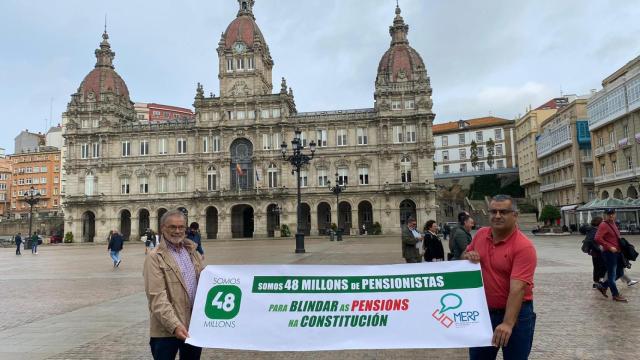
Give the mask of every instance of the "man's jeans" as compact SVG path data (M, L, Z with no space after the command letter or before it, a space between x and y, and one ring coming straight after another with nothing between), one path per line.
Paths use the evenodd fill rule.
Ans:
M117 264L118 261L120 261L119 251L110 250L110 255L114 263L114 265Z
M150 337L150 346L152 355L155 360L175 360L178 350L180 353L180 360L199 360L202 352L202 348L190 345L174 337L168 337L164 338L158 337Z
M17 243L16 246L16 255L21 255L20 246L21 248L21 243Z
M518 319L512 331L512 333L507 345L502 348L504 360L524 360L528 359L531 350L536 320L536 315L533 310L533 302L527 302L522 304ZM469 348L469 356L470 360L479 360L496 359L499 348L492 347L487 347ZM493 330L502 323L505 314L504 311L490 311L490 316Z
M32 244L32 254L35 253L37 253L37 249L38 243L37 241L33 241Z
M606 265L607 273L607 281L604 286L611 289L612 296L618 296L619 292L616 285L616 279L622 276L624 272L622 268L618 269L618 264L621 259L620 253L614 253L607 251L603 251L602 255Z

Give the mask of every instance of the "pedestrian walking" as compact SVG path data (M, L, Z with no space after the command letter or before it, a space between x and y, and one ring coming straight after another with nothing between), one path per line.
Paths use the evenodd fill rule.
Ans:
M31 246L32 254L38 254L37 247L39 244L39 238L38 233L36 230L31 237Z
M536 315L533 308L533 283L537 260L536 250L533 244L517 227L518 213L514 200L509 195L496 195L491 199L489 209L491 226L480 228L462 257L476 263L480 263L489 312L493 330L492 347L469 348L470 360L495 359L501 347L504 360L527 359L531 350L536 320Z
M201 258L196 249L197 245L192 241L186 239L186 217L180 210L172 210L162 215L160 231L163 241L145 257L143 274L150 315L150 346L153 359L174 359L179 351L181 360L189 360L200 359L202 349L185 343L185 339L189 337L188 330L199 278L202 267Z
M155 235L153 231L150 228L146 230L145 234L146 238L145 243L145 256L151 250L155 247Z
M402 227L402 232L401 236L402 244L402 253L407 263L418 263L422 261L420 250L422 246L422 241L424 240L424 236L417 231L416 228L417 223L415 218L409 217L407 220L406 225Z
M472 240L471 231L475 224L475 220L468 215L464 215L461 219L459 225L451 237L449 243L451 256L451 260L462 260L462 255Z
M611 290L612 300L626 303L628 300L620 294L616 285L616 278L624 276L624 267L619 265L623 260L620 251L621 247L620 242L620 231L615 223L616 213L615 209L609 208L604 211L605 215L604 220L598 227L595 237L596 243L602 247L602 254L607 272L607 276L602 295L606 295L607 288Z
M427 262L444 261L444 251L442 243L437 235L438 231L438 227L437 223L433 220L428 220L425 226L424 243L425 250L424 255L424 260Z
M124 243L124 239L122 235L118 231L114 230L110 236L110 240L108 244L108 251L110 255L113 262L113 267L118 268L121 262L120 253L122 251Z
M450 233L451 228L450 227L446 222L442 228L443 236L446 241Z
M595 241L595 237L598 227L603 220L603 217L595 216L591 222L591 226L586 235L584 241L587 245L588 249L587 250L589 255L591 256L593 269L592 272L593 288L598 290L603 293L604 296L607 297L604 281L606 274L606 265L602 256L602 251L600 246Z
M16 244L16 255L21 255L21 251L20 246L21 248L22 240L21 233L19 232L15 235L14 239Z
M200 255L202 260L204 260L204 251L201 244L201 235L199 229L199 224L196 222L192 222L189 227L186 237L194 242L197 246L196 250Z

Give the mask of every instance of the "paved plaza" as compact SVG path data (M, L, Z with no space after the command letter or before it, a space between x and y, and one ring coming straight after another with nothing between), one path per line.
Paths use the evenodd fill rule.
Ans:
M148 314L143 287L142 266L145 257L142 243L126 243L121 268L114 270L105 245L57 245L40 247L38 256L24 250L22 257L15 256L12 248L0 248L0 359L151 359L148 344ZM591 289L591 260L579 250L581 236L534 238L539 256L534 303L538 317L532 359L627 359L638 353L638 326L640 322L640 288L619 287L630 300L628 304L613 303ZM377 237L351 237L342 242L330 242L323 238L307 239L307 253L299 256L293 253L294 239L209 241L204 244L207 264L384 264L402 262L399 237ZM205 349L202 359L411 359L415 358L442 359L465 359L467 352L463 349L431 350L387 350L275 353ZM640 264L636 264L629 274L640 279ZM639 248L640 237L627 237ZM417 340L430 334L414 334Z

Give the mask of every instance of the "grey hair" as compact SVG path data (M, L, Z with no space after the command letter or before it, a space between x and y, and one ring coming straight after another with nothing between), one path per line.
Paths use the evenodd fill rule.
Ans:
M161 219L160 220L160 226L164 226L167 220L172 217L177 217L177 216L181 217L184 221L186 227L187 219L185 215L181 210L175 209L169 211L162 215Z
M514 199L509 195L501 194L499 194L492 197L491 200L492 201L498 202L509 201L511 202L511 210L515 212L518 212L517 205Z

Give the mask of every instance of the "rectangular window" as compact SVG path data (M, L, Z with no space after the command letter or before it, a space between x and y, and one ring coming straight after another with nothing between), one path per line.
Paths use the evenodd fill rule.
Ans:
M612 168L614 173L618 172L618 168L617 161L612 161Z
M81 159L87 159L89 156L89 145L87 144L81 144Z
M339 168L338 171L338 181L340 185L348 185L348 169L346 168Z
M503 138L503 134L502 129L495 129L494 131L495 135L495 139L498 140L502 140Z
M277 186L277 169L275 168L270 168L268 171L268 187L271 188L276 188Z
M306 133L307 132L301 131L300 136L300 140L303 147L306 147L307 145L307 138ZM279 144L275 144L278 145L279 147Z
M263 134L263 150L269 150L271 149L273 144L272 143L271 141L272 139L270 135L271 134Z
M414 100L408 100L406 101L405 102L405 109L414 109Z
M254 68L254 58L252 56L248 56L250 57L247 57L247 67L249 70L253 70Z
M497 160L496 165L498 169L501 169L505 167L504 162L504 160L500 159L501 160Z
M167 191L167 177L165 176L161 176L159 177L158 178L158 193L166 193Z
M466 163L462 163L461 165L460 163L460 172L466 172L467 170L467 165Z
M216 173L215 171L208 171L207 176L207 190L210 191L215 191L217 182L216 179L217 178Z
M129 179L127 178L122 178L121 181L121 194L129 194L130 192L129 183Z
M391 105L392 110L401 110L401 101L397 100L392 100Z
M466 151L466 149L464 148L460 149L459 150L459 156L461 160L463 160L467 158Z
M444 150L443 152L442 150L443 161L448 161L449 159L449 154L448 150Z
M476 131L476 141L478 142L482 142L483 140L483 135L482 131L478 131L477 133Z
M39 190L39 193L42 195L46 195L47 193L46 188L43 188ZM45 202L45 206L46 208L46 204Z
M606 164L602 163L600 165L600 175L604 175L606 174L605 169L605 165Z
M484 156L484 148L480 146L478 147L477 148L477 154L478 158L483 158Z
M400 125L395 125L397 126L393 126L393 142L396 143L402 143L403 141L403 135L402 126Z
M186 175L178 175L176 178L176 191L179 192L185 192L187 191L186 180L187 182Z
M141 140L140 143L140 156L145 156L149 155L149 144L148 140Z
M42 172L46 173L47 171L47 167L45 166L41 166L41 172Z
M59 182L59 177L55 176L53 182L54 180L54 184L58 184Z
M368 167L361 167L358 169L359 179L359 184L362 185L367 185L369 184L369 180Z
M89 128L90 126L90 124L89 119L82 119L81 124L81 128Z
M357 128L357 144L360 145L367 145L368 143L368 133L367 128Z
M444 147L448 146L448 136L446 135L444 136L442 136L441 139L442 147Z
M145 194L149 193L149 189L148 178L146 177L140 177L139 180L139 191L141 194Z
M256 112L253 110L248 110L247 113L247 118L250 119L255 119L256 115Z
M129 141L123 141L121 144L122 149L122 153L121 151L123 157L127 157L130 156L131 152L130 143Z
M318 171L318 186L321 187L327 186L328 182L327 170L323 169L319 170Z
M460 145L465 144L465 135L463 132L462 134L458 134L458 141Z
M162 155L166 155L168 153L167 148L167 139L165 138L161 138L158 142L158 154Z
M208 153L209 149L209 137L207 136L203 136L202 139L202 152L204 153Z
M240 120L244 120L245 118L245 116L246 114L244 110L242 111L237 111L236 114L236 119Z
M236 61L236 68L239 70L243 70L244 68L244 59L242 58L237 58Z
M227 58L227 66L226 71L228 72L232 72L233 70L233 59L231 58Z
M479 171L484 171L485 169L485 163L483 162L479 162L477 166Z
M220 152L221 145L220 136L218 135L214 135L213 138L213 152Z
M39 179L37 178L33 178L32 180L31 178L29 183L35 184L39 184Z
M628 138L629 134L629 131L628 124L624 124L623 127L623 138Z
M450 173L450 166L448 165L444 165L443 168L443 173L447 174Z
M268 109L262 109L261 112L261 118L266 119L270 118L270 110Z
M337 146L346 146L347 144L347 130L345 129L338 129L337 132Z
M38 166L34 166L36 167L33 167L33 173L37 173L41 170L40 169Z
M496 156L503 156L503 145L501 144L496 144L495 147L495 152Z
M301 170L300 175L301 187L307 187L308 185L308 172L305 170Z
M322 130L318 130L316 131L317 145L319 147L326 147L327 145L327 130L323 129Z
M92 143L92 158L99 158L100 156L100 143ZM44 172L46 172L46 166L43 171Z
M46 184L47 183L47 179L46 177L42 177L40 180L41 185L42 184Z
M187 152L187 140L183 138L181 138L177 140L177 153L180 154L186 154Z
M627 163L628 167L626 168L631 169L633 168L632 156L628 156L627 159Z
M414 125L407 125L406 128L406 142L411 143L415 143L416 141L416 126Z
M280 116L280 110L279 108L276 108L272 109L272 112L273 118L279 118Z

